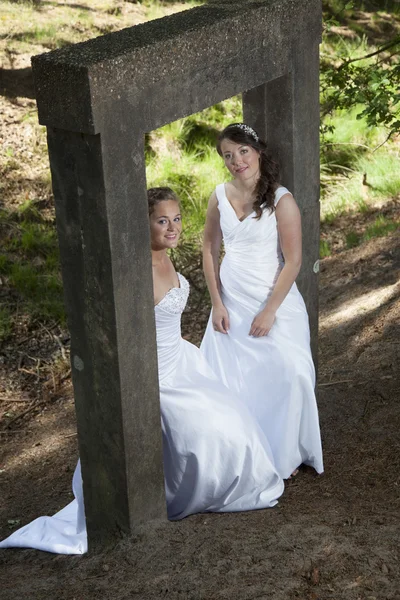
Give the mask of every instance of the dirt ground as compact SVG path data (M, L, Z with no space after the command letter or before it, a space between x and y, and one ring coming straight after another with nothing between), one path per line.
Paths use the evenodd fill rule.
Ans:
M321 290L319 403L326 471L321 477L306 469L287 485L284 495L276 508L248 513L195 515L177 523L157 522L142 528L134 537L123 539L100 555L58 556L31 550L1 550L0 600L91 600L95 598L118 600L138 599L237 600L340 600L396 600L400 598L399 542L400 442L399 380L400 328L399 310L400 238L399 231L346 251L342 250L321 262ZM0 536L5 536L13 529L43 514L51 514L71 499L71 476L78 456L71 386L67 377L55 397L3 430L4 447L1 461L2 505L0 511ZM198 310L198 292L194 292L184 323L184 331L193 331L193 318L197 323L196 342L206 320L206 310ZM44 352L35 336L24 345L37 341L37 354Z

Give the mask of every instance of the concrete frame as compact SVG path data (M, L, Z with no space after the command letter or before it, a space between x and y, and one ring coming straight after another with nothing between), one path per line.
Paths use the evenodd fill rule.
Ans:
M144 139L145 133L243 92L244 120L259 131L283 166L283 183L293 192L302 211L304 234L303 268L298 281L309 311L314 352L316 347L318 313L317 266L319 251L319 47L321 31L321 0L223 0L38 56L32 59L40 123L48 127L48 140L67 313L71 339L71 360L83 478L89 547L96 548L148 520L166 516L163 476L159 399L149 237L147 215Z

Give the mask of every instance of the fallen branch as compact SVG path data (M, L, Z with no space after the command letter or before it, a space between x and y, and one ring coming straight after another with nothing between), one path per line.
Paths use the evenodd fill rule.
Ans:
M331 382L321 383L318 384L319 387L326 386L337 385L339 384L352 382L355 381L351 379L348 379L344 380L339 380Z
M12 419L6 426L8 428L15 422L26 415L27 414L37 408L48 403L48 401L41 401L37 403L36 402L21 413Z
M21 367L17 369L19 370L17 371L23 372L30 375L37 376L37 372L33 372L30 370L26 369L22 367Z
M8 404L17 403L21 403L32 402L32 400L31 398L19 399L21 398L16 399L6 398L0 398L0 401L10 403Z

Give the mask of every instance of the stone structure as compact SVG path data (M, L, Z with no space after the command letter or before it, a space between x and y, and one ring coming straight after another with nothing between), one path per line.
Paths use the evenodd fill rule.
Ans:
M67 314L71 336L71 356L89 540L92 549L123 531L128 532L141 522L166 515L163 483L162 456L151 268L148 231L144 147L144 134L243 91L244 120L255 127L266 139L283 166L283 183L293 191L302 211L305 243L300 286L308 306L314 343L317 330L317 276L313 268L318 258L319 232L319 114L318 61L321 26L321 0L223 0L32 58L40 123L48 127L48 143L55 201Z

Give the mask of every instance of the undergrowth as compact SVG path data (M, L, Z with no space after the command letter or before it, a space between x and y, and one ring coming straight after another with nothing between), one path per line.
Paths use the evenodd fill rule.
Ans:
M23 312L32 320L65 322L58 251L54 218L44 213L37 199L50 197L50 179L46 153L45 131L37 123L36 113L32 106L27 108L19 125L26 128L32 165L43 164L40 177L27 177L25 159L7 138L0 153L0 190L5 200L5 207L0 214L1 253L0 258L0 277L4 288L8 286L10 294L0 307L0 340L8 338L16 321ZM321 143L321 214L323 226L335 225L343 215L356 213L365 220L365 229L347 229L343 236L346 248L354 247L372 238L388 234L399 226L398 222L383 215L377 216L371 211L400 195L399 140L394 137L388 141L386 128L369 126L364 118L357 118L364 107L360 105L350 110L335 111L331 106L324 116ZM169 185L181 197L184 222L184 234L178 251L174 253L174 262L189 271L192 265L199 266L199 252L207 202L215 185L227 179L228 175L215 149L216 134L227 124L242 119L241 98L235 97L146 135L147 186ZM0 1L2 16L0 23L0 49L11 70L18 55L32 54L82 40L172 12L190 8L203 2L175 2L152 0L134 3L94 0L90 6L55 3L52 12L47 12L46 3ZM366 17L350 6L344 10L342 0L328 0L323 2L325 11L342 12L341 27L331 27L325 31L322 49L322 60L337 62L361 56L376 49L375 38L379 41L388 21L382 11L373 11L368 22L360 28L359 23ZM330 256L334 250L327 239L322 236L320 247L321 258ZM365 1L365 11L372 4ZM396 18L391 26L398 27Z
M28 315L32 321L37 320L48 322L55 321L65 326L65 315L62 284L60 270L58 245L54 222L45 220L32 202L28 202L17 211L6 210L0 211L0 229L2 233L2 251L0 255L0 275L3 286L8 286L10 290L9 306L3 306L0 316L0 339L5 338L10 335L13 325L20 314Z

